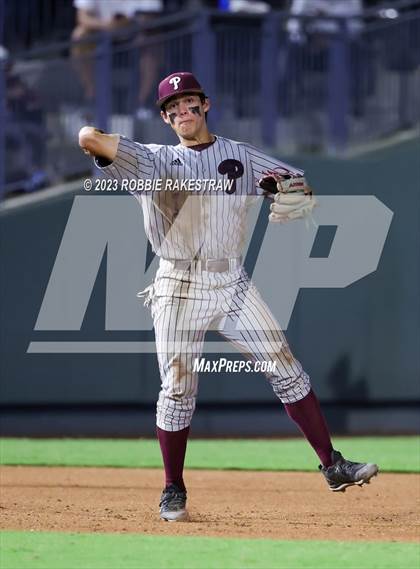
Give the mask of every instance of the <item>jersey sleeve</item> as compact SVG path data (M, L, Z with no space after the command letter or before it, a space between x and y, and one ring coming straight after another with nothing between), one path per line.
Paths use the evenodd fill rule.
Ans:
M263 176L268 175L270 171L276 171L282 174L304 175L304 171L281 160L271 157L253 146L247 145L245 147L248 160L253 174L255 185L255 191L259 196L264 194L263 190L259 187L258 182Z
M120 183L124 179L137 179L142 178L149 179L153 176L154 170L154 163L153 154L146 145L135 142L123 136L120 136L117 152L113 162L97 156L94 160L95 164L108 178L117 179Z

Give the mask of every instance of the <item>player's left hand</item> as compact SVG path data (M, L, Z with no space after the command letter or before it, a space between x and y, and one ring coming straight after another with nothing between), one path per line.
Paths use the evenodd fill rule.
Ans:
M300 176L283 175L277 172L268 172L259 182L259 186L268 194L274 194L274 200L270 208L271 212L269 216L269 221L283 223L291 220L304 218L309 216L317 203L307 182L304 176Z
M305 218L309 216L317 203L313 195L302 193L280 193L280 192L274 196L274 201L270 207L271 212L269 216L269 221L284 223L291 220Z

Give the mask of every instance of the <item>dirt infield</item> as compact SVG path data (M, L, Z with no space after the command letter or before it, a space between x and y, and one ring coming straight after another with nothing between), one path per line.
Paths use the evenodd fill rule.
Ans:
M276 539L309 539L417 541L419 536L419 520L420 474L380 474L367 486L350 488L344 493L331 493L320 473L292 473L221 471L186 471L186 477L189 493L190 523L171 524L159 521L157 505L162 487L162 472L158 470L102 468L16 467L0 467L1 498L0 503L1 529L88 532L131 532L161 534L236 537L260 537Z

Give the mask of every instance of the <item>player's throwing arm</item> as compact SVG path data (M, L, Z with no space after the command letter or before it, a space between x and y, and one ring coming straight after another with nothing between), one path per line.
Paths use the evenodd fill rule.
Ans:
M84 126L79 133L79 146L81 147L85 154L96 157L103 158L111 162L115 159L120 138L120 135L116 134L105 134L102 130L88 126Z

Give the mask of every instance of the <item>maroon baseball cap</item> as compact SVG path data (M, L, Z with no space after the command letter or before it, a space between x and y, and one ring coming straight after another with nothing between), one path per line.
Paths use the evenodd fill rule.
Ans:
M196 93L205 95L204 91L199 83L192 73L183 71L179 72L173 73L161 81L158 88L158 99L155 104L160 107L169 99L175 96L185 93Z

